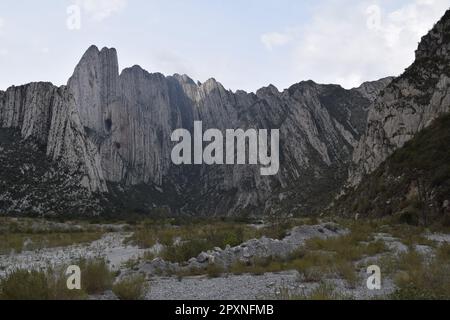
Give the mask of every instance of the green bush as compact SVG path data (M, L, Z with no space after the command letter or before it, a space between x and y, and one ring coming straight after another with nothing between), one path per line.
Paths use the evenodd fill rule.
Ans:
M111 289L113 283L114 277L113 273L109 269L108 265L104 259L97 259L95 260L82 260L79 265L81 270L81 279L82 289L89 294L99 294Z
M437 300L446 300L450 299L450 272L449 247L443 246L438 250L435 258L430 261L424 258L418 253L413 251L400 255L397 262L399 271L394 279L397 286L397 290L390 296L391 299L408 300L424 299Z
M1 293L0 297L5 300L47 300L52 298L52 293L46 273L37 271L17 270L11 274L4 280L0 283L1 289Z
M114 284L112 289L114 294L121 300L141 300L145 298L145 295L148 289L148 285L144 276L142 275L136 275L130 276L125 278Z
M53 271L55 270L40 271L16 270L0 281L0 300L65 300L84 299L86 296L85 292L81 290L67 290L66 277L63 271Z
M211 264L207 266L206 272L209 278L217 278L221 276L225 271L224 268L217 264Z
M161 256L164 260L172 262L177 262L179 263L187 261L191 258L196 257L202 252L211 249L211 245L207 241L203 240L191 240L191 241L183 243L179 245L172 245L167 247L162 251Z
M415 207L411 206L409 206L400 213L398 218L398 222L403 224L407 224L413 226L417 226L419 225L420 217L419 219L420 215L419 209Z

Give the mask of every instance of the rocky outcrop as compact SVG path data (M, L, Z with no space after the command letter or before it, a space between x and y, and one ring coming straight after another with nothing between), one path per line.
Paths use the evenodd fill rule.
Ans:
M356 90L362 94L367 98L372 101L376 100L380 92L391 83L394 78L392 77L387 77L376 81L372 81L363 83L361 86L355 89Z
M99 166L99 159L94 146L84 139L84 130L78 113L75 107L75 101L65 87L58 88L49 83L33 83L19 87L11 87L5 92L0 94L0 128L18 129L23 140L32 140L45 147L47 156L54 161L67 165L74 172L84 172L81 185L91 191L106 191L106 185Z
M359 143L353 155L354 166L352 166L350 174L350 183L354 185L358 184L364 175L372 172L397 149L403 146L414 137L416 133L427 127L439 116L450 111L450 10L444 16L422 40L416 52L416 60L402 75L394 80L386 87L370 109L366 132Z

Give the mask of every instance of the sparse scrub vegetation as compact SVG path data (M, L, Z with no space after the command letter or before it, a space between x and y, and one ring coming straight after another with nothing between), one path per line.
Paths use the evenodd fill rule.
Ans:
M45 300L53 298L54 296L50 286L50 282L46 273L44 272L35 271L17 270L4 279L0 283L0 298L4 300Z
M240 223L232 222L218 222L211 221L185 224L176 226L171 223L162 224L150 220L146 220L138 226L132 237L128 241L143 248L150 248L158 243L166 246L160 256L165 260L173 262L184 262L193 257L195 257L202 252L218 247L223 249L227 246L234 247L248 240L264 236L277 239L285 236L287 231L293 227L292 222L280 224L275 228L271 227L272 225L259 228Z
M319 301L326 300L342 300L345 298L344 297L336 292L334 287L330 284L329 283L321 282L318 287L311 292L298 297L301 300L321 300Z
M401 255L398 260L399 271L395 275L395 282L398 288L389 298L402 300L419 299L446 300L450 299L450 272L449 245L447 244L438 249L436 257L430 261L426 260L421 255L414 251Z
M209 278L217 278L221 276L225 271L225 269L219 265L217 264L209 264L206 269L206 274L207 274Z
M120 280L114 284L112 290L115 295L121 300L142 300L145 298L145 294L149 287L144 275L133 275L124 278Z
M89 243L101 238L104 233L108 231L101 228L92 226L85 224L78 224L71 222L64 226L53 222L40 219L23 218L19 219L0 217L0 254L8 254L12 252L19 253L23 251L31 251L44 248L63 247L78 244Z
M336 202L334 206L330 209L330 213L341 212L348 216L359 213L360 217L381 217L390 216L395 217L397 223L404 223L416 226L423 226L449 230L449 211L443 207L443 203L449 199L450 189L450 150L448 146L450 142L450 115L446 114L437 119L433 124L420 132L402 148L397 150L374 172L366 177L363 183L354 190L350 190Z
M0 280L0 299L5 300L74 300L85 299L90 294L100 294L112 288L112 282L114 277L104 260L86 260L78 263L81 270L81 290L67 290L67 276L63 269L29 270L18 269L8 274L5 278Z
M213 278L244 274L259 275L289 271L286 275L295 277L294 271L298 271L298 281L313 289L301 293L281 290L283 296L289 299L345 299L330 286L336 279L348 289L358 289L365 284L360 274L368 265L375 264L381 267L383 276L394 281L397 291L385 298L400 299L448 299L450 295L448 286L450 270L450 247L427 239L425 235L436 230L408 222L400 223L398 215L373 220L361 219L357 221L335 217L333 222L348 229L350 233L338 237L309 239L296 251L284 258L273 256L242 259L225 268L219 264L211 263L188 269L186 262L200 253L218 247L235 246L250 239L273 235L284 237L294 225L323 222L316 219L295 219L272 233L269 225L255 225L226 221L213 221L175 224L174 220L155 221L147 220L129 226L134 233L127 241L145 248L151 247L157 243L162 244L162 250L158 255L148 251L141 257L127 261L123 266L130 270L138 270L138 264L142 261L150 261L158 256L167 261L180 263L182 271L161 269L160 275L170 275L179 278L197 276ZM115 275L110 271L106 260L84 260L77 263L82 269L82 291L70 291L66 289L66 276L56 270L32 271L16 270L0 281L0 299L84 299L91 295L97 295L112 290L120 300L142 300L149 285L143 276L128 276L114 283ZM34 249L34 239L44 247L60 246L72 242L92 241L102 236L102 231L97 229L63 230L57 229L50 232L32 230L31 219L26 224L21 221L10 221L0 228L0 254L3 247L17 251ZM396 253L390 243L405 244L409 251L402 254ZM433 250L433 255L425 255L429 250ZM25 234L28 240L22 240Z
M343 295L338 293L333 285L324 281L320 281L319 285L311 290L307 292L304 289L303 292L293 292L286 288L281 288L277 289L276 299L283 300L308 300L315 301L338 300L344 300L349 299Z
M23 251L32 251L44 248L63 247L78 244L89 243L99 239L103 236L101 232L77 232L75 233L60 233L38 234L0 234L0 254L8 254L12 251L19 253Z
M108 265L104 259L96 259L92 260L82 260L79 264L81 271L82 276L81 279L82 288L89 294L100 294L112 288L113 281L114 279L114 275L109 268Z

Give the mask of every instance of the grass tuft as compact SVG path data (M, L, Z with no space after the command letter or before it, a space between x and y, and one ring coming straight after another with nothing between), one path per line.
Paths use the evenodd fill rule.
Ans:
M114 284L112 290L115 295L121 300L143 300L147 291L149 287L144 276L142 275L134 275L125 278L121 280Z

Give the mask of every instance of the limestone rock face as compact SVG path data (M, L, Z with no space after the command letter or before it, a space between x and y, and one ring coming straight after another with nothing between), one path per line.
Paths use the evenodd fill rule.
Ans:
M235 92L227 90L213 78L202 84L196 83L186 75L177 75L166 77L158 73L149 73L138 66L125 69L119 75L117 55L114 49L98 49L93 45L84 55L68 83L68 89L73 95L89 143L95 145L98 150L102 175L108 182L122 184L126 186L153 185L160 187L169 184L177 190L176 196L183 202L186 210L221 214L238 211L248 207L268 206L268 200L277 189L276 203L295 194L282 192L298 183L302 198L296 200L301 207L315 180L323 179L335 186L345 179L347 168L354 146L365 129L367 110L377 92L385 87L387 79L363 85L360 89L345 90L338 86L318 85L311 81L300 83L282 92L273 86L260 89L257 93ZM242 165L230 166L192 166L176 167L172 164L170 156L173 145L170 138L172 131L182 127L192 132L194 121L202 121L204 130L215 128L224 132L228 129L281 129L281 169L278 175L271 177L261 177L259 166ZM301 190L305 176L310 178L306 190Z
M392 77L387 77L376 81L366 82L361 85L360 87L356 88L356 90L372 101L375 101L381 91L387 86L391 83L394 78Z
M235 214L248 211L259 213L288 205L294 211L310 212L315 205L324 203L325 198L313 196L317 194L331 194L346 180L348 167L354 147L365 130L368 109L378 91L382 90L388 81L384 79L352 90L346 90L336 85L320 85L311 81L301 82L281 92L272 85L251 93L227 90L213 78L202 84L196 83L186 75L164 76L158 73L149 73L136 65L119 72L116 50L92 46L85 53L66 86L58 88L48 83L35 83L20 87L13 87L0 94L0 127L19 130L24 141L33 140L45 148L47 157L70 175L95 198L99 194L107 199L104 211L133 210L150 214L157 207L170 208L171 212L212 215ZM202 120L204 131L211 128L222 130L231 129L280 129L280 170L276 176L261 176L259 165L175 166L171 160L171 152L174 145L170 138L174 129L183 128L193 132L193 123ZM61 186L55 185L51 187L56 193Z
M444 16L422 40L416 52L416 60L401 76L393 80L386 88L371 107L368 118L367 130L354 152L353 159L354 164L350 171L350 183L354 185L359 183L364 175L372 172L397 149L401 147L418 132L432 123L436 118L450 110L450 10Z
M31 83L31 84L18 87L11 87L5 92L0 92L0 127L14 129L20 131L22 139L35 141L46 148L46 155L54 161L68 167L72 173L83 172L80 185L92 192L98 191L103 192L107 191L106 182L103 178L99 156L95 146L85 139L84 130L74 100L65 87L58 88L49 83Z

